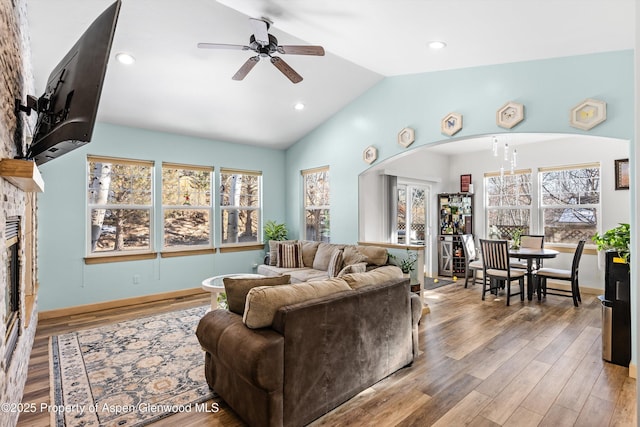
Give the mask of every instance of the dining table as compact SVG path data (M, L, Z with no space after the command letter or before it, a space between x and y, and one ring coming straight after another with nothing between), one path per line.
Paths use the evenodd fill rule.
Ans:
M554 258L559 254L559 251L551 249L541 248L522 248L508 250L511 258L525 259L527 263L527 296L529 301L532 300L534 291L533 274L533 261L538 260Z

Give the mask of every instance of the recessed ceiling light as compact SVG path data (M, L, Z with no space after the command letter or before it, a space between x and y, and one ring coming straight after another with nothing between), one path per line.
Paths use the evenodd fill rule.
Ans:
M445 42L441 41L432 41L428 43L429 48L434 49L442 49L446 47L447 46Z
M135 63L135 59L131 54L123 52L120 52L115 55L116 58L120 63L128 65Z
M294 109L299 111L304 109L305 107L305 105L303 103L299 102L294 105Z

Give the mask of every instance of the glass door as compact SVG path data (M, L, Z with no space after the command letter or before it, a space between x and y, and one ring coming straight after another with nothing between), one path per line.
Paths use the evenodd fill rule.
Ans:
M397 196L396 200L397 206L396 228L395 232L398 245L399 244L420 245L425 247L425 271L429 276L431 272L430 263L430 231L428 217L430 210L428 204L429 200L430 188L424 185L410 184L405 184L399 183L397 187Z

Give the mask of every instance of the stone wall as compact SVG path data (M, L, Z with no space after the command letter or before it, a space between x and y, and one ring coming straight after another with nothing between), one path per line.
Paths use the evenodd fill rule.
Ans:
M4 337L6 330L4 319L6 309L4 288L7 282L5 230L6 218L10 216L21 216L21 244L20 248L21 282L20 308L21 330L17 346L9 363L4 363L6 344L3 338L0 345L0 403L21 403L37 321L37 309L34 295L29 304L30 310L26 310L25 283L35 281L36 259L27 262L26 256L32 257L35 251L25 252L25 228L26 206L28 195L4 179L0 178L0 284L3 288L0 292L0 336ZM27 23L27 11L26 0L0 0L0 159L16 157L25 146L25 136L29 133L24 122L28 118L23 114L17 118L14 112L14 98L24 99L27 93L34 94ZM2 412L0 416L0 427L16 425L19 414L15 412ZM33 129L33 121L28 124ZM25 271L27 266L31 266L29 271Z

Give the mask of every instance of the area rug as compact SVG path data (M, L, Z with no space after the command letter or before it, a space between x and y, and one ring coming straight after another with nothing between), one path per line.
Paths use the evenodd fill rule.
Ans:
M425 277L424 285L424 289L427 290L431 290L436 289L440 287L454 283L454 282L455 281L446 279L438 278Z
M206 306L167 313L52 337L50 343L52 426L142 426L178 412L199 412L210 411L205 402L215 395L207 385L204 373L204 354L195 335L197 323L207 310Z

